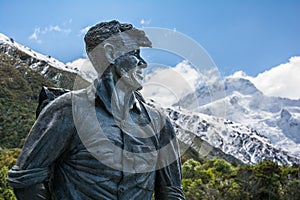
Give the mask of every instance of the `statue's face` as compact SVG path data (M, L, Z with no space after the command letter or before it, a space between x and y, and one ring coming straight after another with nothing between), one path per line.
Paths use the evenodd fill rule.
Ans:
M140 56L140 47L151 47L151 42L142 30L134 29L133 29L113 35L94 48L92 51L88 52L88 56L97 72L101 76L110 64L114 63L118 69L115 71L119 71L119 76L123 77L124 81L126 81L131 84L127 79L131 77L133 82L136 83L135 86L139 83L141 88L142 72L142 68L146 68L146 63ZM123 71L134 74L124 76L126 75ZM117 78L120 79L120 77Z
M141 50L137 49L126 53L123 55L117 58L115 61L116 72L122 85L138 90L142 88L143 76L143 69L147 67L147 65L145 61L140 55L140 51Z
M119 48L115 46L114 50L114 54L116 58L114 62L115 69L118 76L118 81L119 79L122 88L124 86L130 89L137 90L142 89L143 75L143 69L147 67L145 60L140 56L140 41L149 41L148 48L151 44L147 37L143 34L139 34L137 38L137 34L132 34L135 32L122 32L119 36L123 42L123 43ZM136 30L139 33L143 33L142 31Z

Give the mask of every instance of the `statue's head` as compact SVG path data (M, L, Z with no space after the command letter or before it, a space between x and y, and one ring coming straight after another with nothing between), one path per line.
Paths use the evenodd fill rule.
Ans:
M112 65L116 66L117 70L121 73L120 76L122 76L122 71L127 71L131 70L129 62L141 62L140 64L145 66L145 61L140 57L139 53L140 47L151 47L151 43L145 34L144 31L134 28L132 24L122 23L114 20L109 22L104 22L97 24L89 29L84 38L86 46L86 49L88 56L99 75L102 75L106 69Z
M130 24L123 23L123 24L115 20L108 22L102 22L91 27L86 34L84 40L85 40L86 48L87 53L91 52L93 49L99 45L103 46L104 41L117 34L128 30L132 30L133 26Z

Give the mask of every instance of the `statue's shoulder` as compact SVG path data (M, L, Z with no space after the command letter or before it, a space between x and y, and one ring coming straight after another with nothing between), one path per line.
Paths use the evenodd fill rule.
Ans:
M87 99L89 88L82 89L80 90L72 91L65 89L61 88L47 87L43 86L39 95L39 101L38 106L36 110L36 117L38 117L42 111L46 109L50 111L47 112L55 112L53 111L64 109L71 108L74 100L83 99Z
M47 110L47 112L55 112L63 110L67 110L70 111L72 110L72 106L76 104L81 104L79 105L85 104L89 102L94 102L95 96L92 85L91 86L80 90L71 91L66 89L61 88L47 87L43 86L41 91L39 95L39 102L38 106L36 110L36 117L38 117L42 111Z

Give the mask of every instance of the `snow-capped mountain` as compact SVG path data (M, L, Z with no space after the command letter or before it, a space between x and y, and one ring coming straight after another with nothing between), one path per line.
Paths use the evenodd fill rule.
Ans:
M206 114L221 117L248 126L262 135L266 137L274 144L276 148L280 148L300 158L300 100L294 100L278 97L270 97L266 96L256 88L254 84L245 76L229 76L222 82L215 83L209 87L214 89L208 90L207 86L202 86L198 88L194 94L181 99L180 106L187 109ZM225 95L212 101L210 97L212 91L218 93L222 93ZM198 98L198 105L195 110L195 105L190 104L189 102L196 102Z
M78 70L70 68L63 63L54 58L50 57L52 56L47 56L34 51L27 47L20 44L16 42L12 39L1 33L0 34L0 40L1 50L6 52L7 55L14 55L17 49L18 50L22 52L23 52L23 58L25 59L26 55L28 57L34 58L38 60L43 61L56 68L59 69L66 71L73 72L71 73L76 73L79 71ZM37 65L33 66L31 67L33 68Z
M6 57L10 60L14 59L15 60L10 62L17 68L23 66L29 67L31 70L35 71L44 76L52 80L58 86L62 87L66 87L66 85L71 83L74 79L79 78L81 84L84 84L88 78L85 73L83 73L75 67L69 66L63 63L52 57L41 54L31 49L16 42L12 39L1 33L0 34L0 52L3 52ZM83 78L85 80L80 80Z
M255 130L242 124L231 121L227 119L221 118L200 113L195 113L184 110L179 111L173 108L164 108L163 111L171 118L178 135L179 139L198 151L203 156L209 154L213 147L220 149L226 154L231 155L245 163L256 163L265 159L271 160L280 164L286 164L290 165L293 163L300 163L300 158L290 155L289 153L278 148L267 138L261 135ZM198 137L212 146L205 145L207 144L203 142L199 143ZM193 134L186 134L191 133Z
M173 108L169 107L162 108L165 113L170 116L177 130L179 139L186 144L190 145L203 155L206 155L215 148L237 158L246 163L255 163L264 159L270 159L282 164L290 164L294 162L299 163L300 153L300 124L300 100L292 100L283 98L271 97L267 97L255 87L250 80L244 77L232 77L225 78L224 82L218 82L209 86L203 84L197 86L195 93L186 96L179 101ZM73 89L72 84L74 80L81 77L89 82L95 77L95 74L89 74L90 67L86 60L79 60L75 62L65 64L49 56L45 56L17 43L8 37L0 33L0 54L12 65L17 68L24 67L34 71L40 74L46 78L53 81L57 87L63 87ZM23 76L26 77L26 70L22 70ZM78 65L85 67L83 71ZM296 157L289 155L291 151ZM181 111L176 105L180 105Z

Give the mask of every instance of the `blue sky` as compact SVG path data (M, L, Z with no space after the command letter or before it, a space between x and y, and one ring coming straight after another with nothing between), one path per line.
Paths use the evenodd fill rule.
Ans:
M0 31L16 41L44 54L54 57L65 63L83 57L85 50L81 30L102 21L114 19L124 22L130 22L139 27L159 27L173 29L189 36L205 48L218 67L222 75L229 75L239 70L245 71L248 75L255 76L259 73L278 65L287 62L291 56L300 56L300 1L293 0L269 1L265 0L237 1L230 0L226 1L187 1L170 1L166 0L138 1L92 1L84 0L80 1L48 0L40 1L29 0L25 1L9 0L0 0Z

